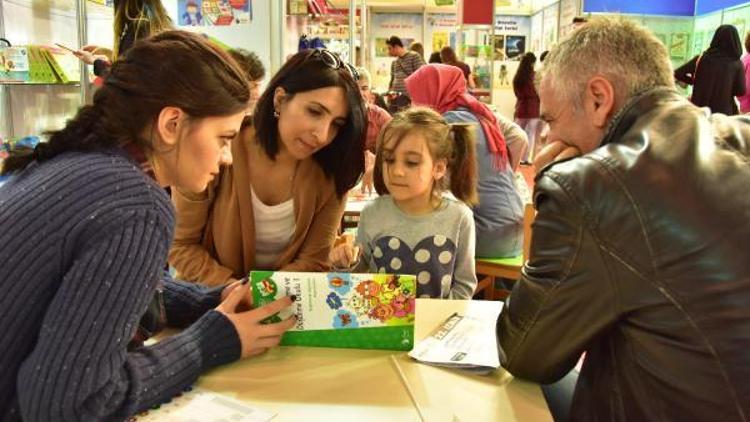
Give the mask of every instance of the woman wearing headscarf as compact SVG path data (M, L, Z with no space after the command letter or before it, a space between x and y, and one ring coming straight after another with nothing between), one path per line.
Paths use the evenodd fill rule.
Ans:
M709 48L704 52L677 69L674 74L676 79L684 83L693 85L691 100L694 104L700 107L709 107L712 113L721 113L727 115L734 115L739 113L734 97L743 95L746 91L744 70L740 58L742 51L739 35L736 28L731 25L722 25L717 28Z
M522 244L523 203L515 186L513 172L526 148L527 140L524 131L511 121L493 114L486 105L467 93L466 80L460 68L443 64L429 64L422 67L405 79L405 85L414 105L428 106L441 113L449 123L476 124L476 149L479 176L478 191L480 204L473 208L476 230L476 256L481 257L506 257L519 255Z

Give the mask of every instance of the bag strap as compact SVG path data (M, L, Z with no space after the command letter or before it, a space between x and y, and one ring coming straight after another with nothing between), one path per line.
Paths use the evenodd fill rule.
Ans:
M696 80L698 68L700 62L703 54L702 54L700 55L699 55L696 61L695 68L693 72L692 78L693 80L693 85L694 85Z

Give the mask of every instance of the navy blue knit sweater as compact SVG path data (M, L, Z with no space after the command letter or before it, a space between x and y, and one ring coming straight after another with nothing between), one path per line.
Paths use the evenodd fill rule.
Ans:
M67 153L40 164L35 163L0 188L0 384L0 420L51 421L122 420L167 399L195 381L203 370L240 358L240 340L230 321L212 308L219 303L219 290L205 291L193 285L164 280L166 310L169 325L192 325L172 338L129 352L126 348L162 274L174 227L174 212L167 194L122 152L105 153Z

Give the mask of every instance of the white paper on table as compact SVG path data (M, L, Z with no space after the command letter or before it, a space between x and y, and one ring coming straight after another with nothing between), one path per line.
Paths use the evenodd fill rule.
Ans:
M163 405L158 409L149 411L145 414L137 415L135 419L139 422L157 421L162 422L201 422L222 421L245 422L263 422L270 421L276 415L251 406L243 402L228 396L200 389L196 389L174 399L170 403Z
M433 332L414 347L409 356L419 361L435 365L474 370L478 372L488 372L500 366L498 353L496 331L496 323L503 306L503 302L497 302L498 306L468 307L463 314L454 313Z

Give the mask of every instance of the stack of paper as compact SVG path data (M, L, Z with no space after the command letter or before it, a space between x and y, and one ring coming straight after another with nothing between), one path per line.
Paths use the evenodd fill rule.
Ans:
M215 393L206 390L196 389L174 399L169 403L158 408L136 416L134 419L139 422L148 422L152 421L165 422L220 422L224 421L245 422L265 422L274 418L274 414L252 407L241 401L228 396Z
M439 366L452 367L471 370L475 372L486 373L500 367L498 352L496 332L496 322L502 308L503 302L497 302L497 306L487 307L475 307L469 306L463 315L455 313L446 320L429 336L417 344L408 355L421 362Z

